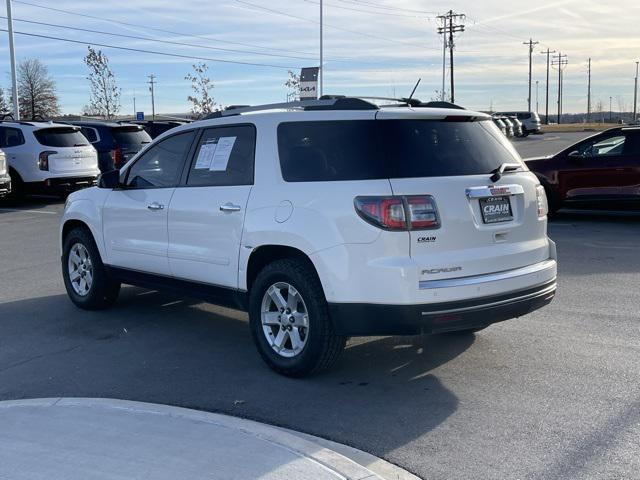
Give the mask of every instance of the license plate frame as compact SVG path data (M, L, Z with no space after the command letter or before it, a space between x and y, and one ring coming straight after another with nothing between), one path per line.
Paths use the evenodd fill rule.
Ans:
M513 220L513 212L509 195L500 195L496 196L486 197L479 199L479 204L482 217L483 223L488 224L493 224L507 222ZM490 208L492 207L498 207L496 208Z

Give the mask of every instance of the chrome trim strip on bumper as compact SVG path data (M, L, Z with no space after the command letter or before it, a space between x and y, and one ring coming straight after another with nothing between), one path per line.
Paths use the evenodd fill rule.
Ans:
M462 313L467 311L478 310L502 305L531 299L547 295L553 295L557 287L557 285L554 278L554 283L540 291L535 292L498 301L467 307L436 311L421 312L422 316L427 316Z
M497 281L505 280L536 273L557 267L555 259L549 259L539 263L511 270L488 274L437 280L427 280L419 281L419 289L429 289L446 288L472 285Z

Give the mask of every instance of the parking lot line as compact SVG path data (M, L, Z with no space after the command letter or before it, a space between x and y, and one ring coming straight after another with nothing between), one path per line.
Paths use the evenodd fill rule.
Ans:
M9 212L18 212L35 213L46 214L55 215L59 213L60 212L48 211L40 210L20 209L4 208L0 208L0 211Z

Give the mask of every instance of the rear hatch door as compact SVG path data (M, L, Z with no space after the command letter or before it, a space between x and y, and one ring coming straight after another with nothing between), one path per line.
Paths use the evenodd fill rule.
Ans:
M510 143L489 118L447 115L440 119L400 116L382 110L377 117L381 125L380 137L385 139L389 163L393 165L390 181L394 195L412 197L431 196L437 208L439 227L431 229L410 231L410 256L421 264L424 279L452 278L492 273L530 265L548 259L548 246L545 220L538 218L536 191L537 179L527 169ZM521 165L498 178L491 179L493 172L504 163Z
M116 127L112 127L111 131L114 142L114 148L120 148L123 159L122 164L126 163L131 158L147 144L151 142L151 138L141 125L124 125Z
M42 147L42 153L46 153L48 160L48 167L50 172L54 174L72 174L81 172L85 172L97 169L97 154L94 148L80 131L79 127L69 126L56 126L39 129L34 131L34 136Z

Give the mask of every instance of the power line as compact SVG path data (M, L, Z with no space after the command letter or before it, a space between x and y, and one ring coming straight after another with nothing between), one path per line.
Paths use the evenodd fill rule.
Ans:
M369 7L381 9L393 11L399 11L410 12L418 14L437 15L437 12L426 11L422 10L411 9L394 6L382 5L373 2L362 0L337 0L343 3L354 4L362 6L369 6Z
M204 45L166 40L150 37L145 37L120 33L109 32L59 24L55 24L24 19L14 18L15 21L32 24L72 30L105 35L124 38L154 42L166 44L199 48L218 51L258 55L280 58L287 58L305 60L311 60L311 57L294 56L242 50L224 48L220 47L213 47ZM5 19L8 17L0 16L1 19Z
M295 15L266 7L242 0L234 0L239 4L254 10L267 12L268 13L279 15L315 24L319 24L318 21ZM365 32L352 30L325 23L324 26L338 30L370 38L372 38L402 45L415 47L423 49L425 48L424 46L371 34Z
M180 58L225 63L251 66L266 67L284 69L297 69L297 66L290 66L270 64L228 60L215 58L178 54L128 47L119 46L101 43L97 43L93 41L82 41L59 37L45 35L25 32L14 31L15 34L32 37L48 39L77 44L86 45L91 45L105 48L109 48L128 51ZM0 28L0 31L6 32L9 30Z
M115 24L119 26L125 26L145 29L184 37L197 38L215 42L243 46L253 48L267 49L275 51L280 51L309 56L313 56L313 54L306 52L302 52L295 50L267 47L261 45L211 38L207 36L191 34L158 28L147 25L128 22L112 19L105 17L100 17L62 9L41 5L20 0L11 0L15 3L26 5L38 8L96 20L109 23Z
M384 16L391 17L416 18L420 18L419 14L393 13L385 11L384 12L378 11L366 10L359 8L347 7L338 5L334 3L330 3L324 2L324 4L333 8L364 13L368 14ZM303 0L304 2L309 3L316 5L320 3L312 0Z

